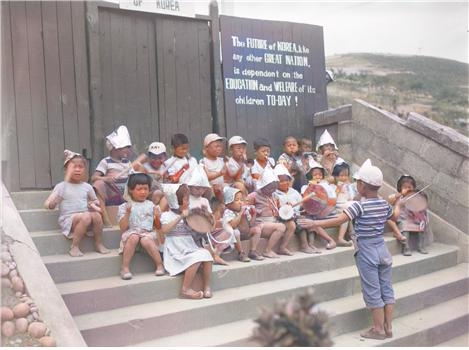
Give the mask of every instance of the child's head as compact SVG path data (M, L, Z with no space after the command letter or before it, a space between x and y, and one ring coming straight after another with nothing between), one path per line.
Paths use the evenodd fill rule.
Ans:
M237 212L241 211L242 205L242 192L238 189L231 187L225 187L223 191L223 197L225 206L229 209L235 212Z
M225 138L218 135L219 134L212 133L207 135L206 135L204 139L204 148L205 156L209 157L210 158L215 158L220 157L223 153L223 146L224 146L223 142Z
M366 160L362 165L354 176L357 181L357 190L360 195L368 199L369 195L373 196L377 195L377 192L382 185L383 181L383 175L381 171L378 167L372 165L370 160Z
M150 165L155 169L159 169L159 168L167 158L166 149L165 145L162 143L158 142L154 142L149 146L147 154L149 159L149 161Z
M290 173L286 167L282 164L278 164L274 169L274 173L277 175L279 183L278 184L278 189L283 192L287 193L289 189L292 184L292 179L293 179Z
M114 131L106 137L106 146L108 149L112 158L119 160L125 159L130 157L131 153L131 142L129 133L127 128L123 125L118 127L116 131Z
M186 135L178 133L179 134L174 134L171 139L171 144L173 148L175 156L181 158L185 157L188 154L189 150L189 141Z
M284 145L284 152L289 155L296 155L298 152L299 147L298 144L297 139L292 136L287 136L284 140L283 147Z
M321 135L317 145L317 151L321 154L325 154L327 150L328 154L329 152L338 151L337 147L334 140L327 130L325 130L322 135Z
M129 175L127 183L127 190L131 199L137 202L142 202L146 200L149 194L152 182L152 180L150 176L144 173L134 173Z
M336 180L337 182L341 182L346 183L344 182L349 182L350 168L348 164L344 162L335 165L333 169L332 174Z
M311 180L318 181L323 180L325 177L325 170L323 166L315 161L314 159L310 159L309 164L310 169L308 173L311 178Z
M247 142L240 136L234 136L229 139L228 144L231 154L235 159L239 159L243 157L246 153L246 148Z
M269 142L269 141L264 138L257 138L253 143L254 148L257 160L263 160L261 161L267 160L267 159L270 155L271 146Z
M301 154L302 153L308 153L312 152L312 142L311 140L306 138L302 138L300 141L299 146Z
M412 176L405 174L398 179L397 185L396 187L398 192L405 195L406 194L411 191L413 191L417 188L415 179Z
M195 197L199 197L206 196L208 190L211 192L211 187L208 178L204 169L198 164L189 174L185 181L188 186L191 195Z
M210 207L214 216L221 217L225 208L225 206L222 201L215 197L212 197L210 200Z
M66 181L70 182L77 183L83 182L87 180L87 160L80 154L68 150L64 150L64 169L66 173Z

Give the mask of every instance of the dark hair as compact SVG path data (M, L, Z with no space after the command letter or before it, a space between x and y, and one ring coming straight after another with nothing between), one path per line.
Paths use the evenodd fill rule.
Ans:
M176 193L178 204L181 205L183 204L183 199L184 197L189 195L189 189L187 185L185 184L181 184L177 190Z
M148 175L144 173L135 173L129 175L127 185L128 189L133 190L138 185L148 185L149 188L151 188L152 180L152 178Z
M404 174L398 179L396 188L398 192L401 192L402 188L402 185L407 182L411 184L414 189L416 189L416 182L414 178L410 175Z
M345 162L342 163L338 164L337 163L334 167L332 172L332 176L337 177L335 176L339 176L342 170L347 170L349 173L350 175L350 169L349 165Z
M260 147L265 146L271 148L270 142L267 139L263 138L258 138L253 142L253 146L255 150L258 150Z
M171 144L173 148L175 148L182 145L190 143L189 142L188 138L185 134L177 133L178 134L174 134L171 139Z
M288 139L289 140L293 140L297 142L298 145L298 139L293 136L289 136L285 137L285 138L283 142L283 145L285 145Z
M210 199L210 206L212 210L214 213L220 209L222 207L223 203L222 201L215 196Z

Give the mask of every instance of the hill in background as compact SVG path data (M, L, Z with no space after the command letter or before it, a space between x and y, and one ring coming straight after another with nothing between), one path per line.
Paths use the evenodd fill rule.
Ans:
M416 112L442 124L453 128L465 135L469 136L469 86L468 81L469 65L452 60L421 56L406 56L362 53L364 54L351 54L337 55L326 57L326 67L334 72L334 82L328 85L328 96L329 108L333 108L350 103L354 98L359 98L402 117L411 112Z

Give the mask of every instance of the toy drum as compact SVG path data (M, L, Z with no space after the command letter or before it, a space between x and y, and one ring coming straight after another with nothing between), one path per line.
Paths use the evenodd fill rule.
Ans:
M281 220L286 221L293 219L294 215L294 210L292 205L286 204L280 207L278 211L279 217Z
M211 218L199 210L192 210L189 214L185 219L186 224L194 231L201 234L205 234L211 231L213 226L213 224Z
M335 208L337 198L329 195L327 189L323 185L319 184L310 184L304 193L304 196L308 196L310 193L314 192L315 194L303 202L303 207L308 214L313 216L320 217L325 217L331 213Z
M404 198L405 202L404 204L405 208L412 212L417 213L426 210L428 206L428 202L426 196L421 193L417 193L410 195L407 200Z

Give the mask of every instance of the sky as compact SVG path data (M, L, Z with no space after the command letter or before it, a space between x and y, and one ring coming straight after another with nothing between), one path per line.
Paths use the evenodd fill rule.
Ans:
M468 1L420 1L414 0L376 1L365 1L273 0L218 0L220 13L234 16L315 24L323 27L326 56L343 53L360 52L431 56L450 59L468 63L468 54L469 26L468 22L469 8ZM205 4L197 2L197 8L201 11L205 11Z

